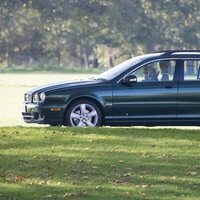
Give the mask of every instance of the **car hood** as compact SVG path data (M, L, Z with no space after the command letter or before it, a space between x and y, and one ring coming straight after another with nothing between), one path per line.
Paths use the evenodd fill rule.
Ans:
M54 83L42 86L37 87L32 89L32 90L29 91L29 93L42 92L48 92L53 90L57 90L65 88L77 87L78 88L83 86L94 85L95 85L102 82L104 80L74 80L72 81L62 82Z

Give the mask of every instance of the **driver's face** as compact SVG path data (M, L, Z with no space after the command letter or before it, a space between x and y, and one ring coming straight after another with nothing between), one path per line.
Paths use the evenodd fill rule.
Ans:
M143 71L144 75L147 75L148 73L148 69L144 69Z

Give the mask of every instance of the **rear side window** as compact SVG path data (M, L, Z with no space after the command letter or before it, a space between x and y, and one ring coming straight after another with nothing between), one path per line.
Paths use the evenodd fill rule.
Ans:
M184 61L184 80L187 81L200 81L200 60L186 60L188 61Z

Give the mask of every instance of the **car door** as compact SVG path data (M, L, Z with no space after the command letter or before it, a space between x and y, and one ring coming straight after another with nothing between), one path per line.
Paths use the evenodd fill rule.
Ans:
M149 121L155 120L159 120L159 121L171 119L176 119L176 109L178 86L178 81L176 80L177 68L179 61L177 60L167 60L168 64L167 71L165 70L169 78L168 80L162 80L162 76L165 74L161 70L161 61L155 61L138 68L134 70L130 73L126 75L124 79L118 81L118 83L113 86L113 118L121 122L125 121L130 122L145 120ZM131 84L124 84L123 80L132 75L136 76L138 82ZM145 71L153 71L152 76L148 81L146 76Z
M180 81L178 93L177 106L177 119L182 120L187 120L200 121L200 58L198 59L185 59L182 61L182 65L180 69L181 70L180 77Z

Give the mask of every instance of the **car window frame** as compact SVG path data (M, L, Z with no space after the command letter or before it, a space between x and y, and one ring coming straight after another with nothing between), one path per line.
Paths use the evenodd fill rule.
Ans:
M150 64L154 62L167 61L173 60L177 62L176 63L174 75L173 81L162 81L162 82L160 81L156 82L158 81L154 82L138 82L140 83L144 83L142 84L149 83L173 83L177 81L179 81L179 73L180 69L179 68L180 64L177 63L180 63L181 59L180 57L174 58L174 57L172 58L160 58L151 60L144 63L143 63L137 67L132 70L128 72L122 77L118 80L117 79L117 84L120 84L124 78L128 76L132 73L140 68L144 67L146 65Z
M184 80L184 62L187 61L195 61L199 60L200 62L200 56L199 58L197 57L194 58L188 57L184 58L181 58L182 63L181 64L180 74L179 81L181 83L200 83L200 78L198 82L198 80ZM200 65L198 71L197 77L199 75L200 71Z
M195 80L185 80L185 67L184 69L185 65L184 66L185 62L190 61L199 61L200 63L200 58L198 59L199 58L195 59L194 58L192 59L184 59L182 65L183 63L183 81L186 82L200 82L200 78L198 78L200 74L200 64L198 67L198 72L196 76L197 79Z

